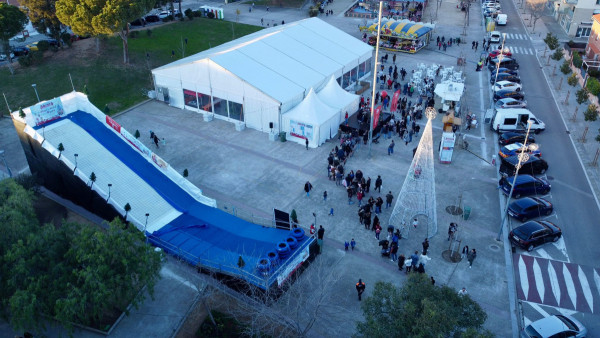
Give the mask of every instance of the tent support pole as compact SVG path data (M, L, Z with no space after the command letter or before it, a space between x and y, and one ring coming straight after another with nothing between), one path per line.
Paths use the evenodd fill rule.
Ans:
M368 155L370 159L371 153L373 133L374 117L375 93L377 82L377 68L380 39L381 24L382 8L383 2L381 1L379 2L378 25L377 27L378 31L377 33L376 48L373 76L372 91L371 103L370 112L370 117L369 140L369 144Z

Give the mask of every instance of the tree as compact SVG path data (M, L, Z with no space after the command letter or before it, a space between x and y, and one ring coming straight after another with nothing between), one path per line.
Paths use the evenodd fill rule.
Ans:
M554 50L558 48L559 46L559 41L557 37L551 33L547 33L547 34L543 41L545 42L550 50Z
M141 135L138 129L137 128L134 134L134 136L137 140Z
M468 330L478 332L483 336L492 336L489 332L483 330L482 328L487 316L480 306L468 296L459 296L456 291L445 286L439 287L432 285L428 277L424 274L411 274L402 288L397 288L393 283L376 282L372 295L363 301L362 305L365 321L358 324L357 328L360 334L367 337L440 337L455 336Z
M19 117L23 119L25 119L26 115L21 107L19 109Z
M61 155L64 150L64 147L62 143L59 143L58 148L59 152L59 156L58 159L60 159Z
M577 76L574 72L571 76L568 77L567 83L571 86L576 86L578 82Z
M188 169L186 169L188 168L184 169L183 173L183 177L186 178L188 177L189 173Z
M588 91L586 88L582 88L576 92L576 96L577 102L578 104L582 104L588 101Z
M561 66L560 69L563 74L569 74L571 71L570 65L569 61L565 60Z
M23 30L28 21L26 14L21 11L18 7L9 5L5 3L0 3L0 41L4 50L5 50L7 55L9 50L9 39L11 38Z
M129 27L129 22L141 17L146 11L154 6L155 0L96 0L92 1L80 0L57 0L56 5L56 14L62 23L71 27L74 33L81 35L94 35L94 36L118 34L122 40L123 46L123 60L125 64L129 63L128 43Z
M598 134L595 138L596 141L599 142L600 142L600 129L598 129Z
M38 32L49 32L50 36L60 42L61 28L61 23L56 14L56 7L55 9L56 0L24 0L24 5L29 9L29 17L33 25Z
M594 105L595 104L590 104L587 109L584 113L584 117L585 121L596 121L598 117L598 106Z
M574 66L578 68L581 68L583 64L583 60L579 52L573 52L572 57L572 61Z
M298 223L297 213L296 213L295 209L293 209L290 215L290 217L292 221L292 222L297 223Z
M193 20L194 14L192 9L190 8L189 8L184 11L185 16L188 17L189 20Z
M526 0L526 5L530 12L532 23L532 31L536 30L535 29L536 22L544 15L545 9L547 2L546 0Z
M559 47L555 51L551 56L552 59L558 61L562 59L563 57L563 49Z
M125 217L125 221L127 220L127 216L129 212L130 210L131 212L131 207L129 203L125 203L127 204L124 207L124 209L126 213Z
M592 94L596 96L600 94L600 83L597 78L591 77L589 77L587 81L586 86L587 90Z
M90 183L90 188L92 187L97 178L94 172L92 172L90 176L90 180L91 184Z

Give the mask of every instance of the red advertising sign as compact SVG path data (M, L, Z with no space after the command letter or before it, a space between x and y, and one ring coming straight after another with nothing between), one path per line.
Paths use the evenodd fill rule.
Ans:
M400 90L399 90L395 92L392 98L391 106L390 111L393 112L397 110L397 105L400 94Z
M106 118L106 123L114 129L119 133L121 132L121 126L113 119L107 115Z
M379 119L382 109L382 105L380 105L375 108L373 116L373 128L374 130L377 126L379 121Z

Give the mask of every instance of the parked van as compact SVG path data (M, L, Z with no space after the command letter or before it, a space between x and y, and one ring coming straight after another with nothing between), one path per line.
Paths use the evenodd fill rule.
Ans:
M517 70L519 69L519 65L517 61L516 60L512 58L504 57L501 62L500 64L500 68L506 68L512 70ZM496 71L499 60L498 58L495 58L491 59L488 65L488 70L491 72Z
M527 121L532 120L531 132L538 133L545 130L545 124L526 108L509 108L507 109L497 109L490 125L490 128L498 133L508 131L520 131L525 132L528 127Z
M507 24L507 14L498 14L496 18L496 21L497 25L502 26Z

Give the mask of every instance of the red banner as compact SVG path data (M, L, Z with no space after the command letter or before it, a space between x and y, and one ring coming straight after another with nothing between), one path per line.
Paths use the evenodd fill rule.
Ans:
M121 131L121 126L113 119L107 115L106 118L106 123L118 132L120 133Z
M397 110L397 104L400 94L400 90L399 90L395 92L392 98L392 100L390 108L390 112L393 112Z
M380 105L375 108L373 116L373 128L374 130L377 126L379 121L379 119L382 109L382 105Z

